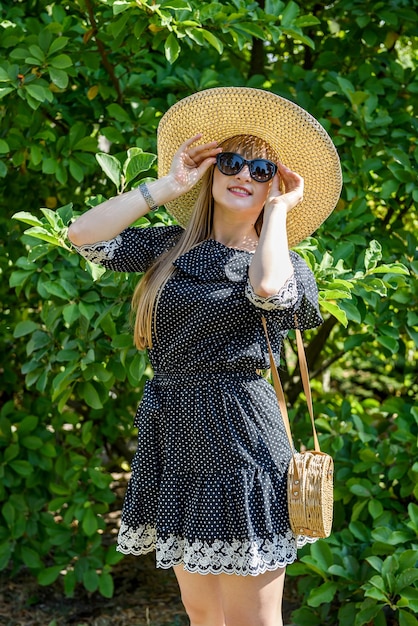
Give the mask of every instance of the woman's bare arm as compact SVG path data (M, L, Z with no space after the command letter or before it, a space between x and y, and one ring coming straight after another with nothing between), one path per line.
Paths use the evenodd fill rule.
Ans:
M78 246L109 240L113 238L138 219L148 212L149 208L140 190L136 188L128 192L116 196L89 210L72 223L68 231L68 236L71 242ZM191 147L202 135L197 135L186 141L178 150L173 160L169 174L157 180L146 184L156 205L160 206L184 194L192 188L210 166L214 164L216 155L219 151L216 141L204 145ZM193 159L189 156L192 149Z
M261 232L258 245L249 269L249 279L254 292L261 297L269 297L275 295L293 273L293 269L290 259L286 227L287 213L303 199L303 178L279 163L279 174L282 179L284 187L284 193L280 192L278 175L274 177L271 189L264 208L263 226Z

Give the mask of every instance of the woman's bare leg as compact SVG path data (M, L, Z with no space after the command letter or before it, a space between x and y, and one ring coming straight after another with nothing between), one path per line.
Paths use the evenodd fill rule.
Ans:
M226 626L283 626L282 611L282 602L285 574L285 567L274 571L254 576L218 575Z
M190 620L190 626L225 626L222 605L222 601L219 586L219 575L207 574L191 573L184 570L182 564L173 568L177 578L181 593L181 598L187 614Z
M283 626L282 615L282 601L285 573L285 569L280 569L255 576L243 576L223 574L219 575L191 573L184 570L182 565L174 568L181 592L182 601L189 617L191 626Z

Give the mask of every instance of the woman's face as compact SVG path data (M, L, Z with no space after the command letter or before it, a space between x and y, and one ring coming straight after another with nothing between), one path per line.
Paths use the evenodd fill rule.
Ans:
M214 200L214 206L215 210L219 210L237 213L241 213L246 216L255 216L255 220L263 208L269 193L271 182L263 183L258 182L251 178L247 164L242 170L235 175L229 176L222 174L215 164L212 192ZM237 150L236 152L245 156Z

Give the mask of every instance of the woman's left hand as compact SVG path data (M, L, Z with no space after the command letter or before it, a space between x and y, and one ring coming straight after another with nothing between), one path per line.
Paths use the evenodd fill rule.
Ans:
M216 161L216 156L221 150L216 141L199 145L195 145L196 141L200 139L203 135L199 134L184 142L180 147L174 156L168 176L173 180L173 187L176 191L176 195L180 195L188 191L201 179L203 175Z
M278 162L278 172L273 179L269 195L266 202L265 208L276 206L283 206L286 210L287 213L300 203L303 199L304 185L304 181L302 177L282 164ZM280 188L280 179L282 182L283 192Z

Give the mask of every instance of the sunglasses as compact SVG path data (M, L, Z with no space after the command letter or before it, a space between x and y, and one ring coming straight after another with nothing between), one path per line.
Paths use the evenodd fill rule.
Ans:
M247 165L249 169L250 176L257 182L263 183L271 180L277 172L277 168L276 164L269 160L260 158L249 160L244 159L241 155L231 152L224 152L217 155L216 160L216 164L220 172L227 176L233 176L237 174Z

